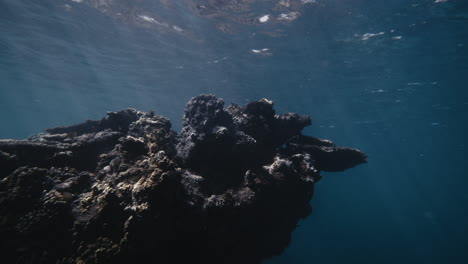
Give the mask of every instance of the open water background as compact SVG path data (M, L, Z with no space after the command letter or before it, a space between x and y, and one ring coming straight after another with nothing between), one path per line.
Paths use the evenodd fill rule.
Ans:
M103 117L105 112L130 107L154 112L171 118L175 130L179 130L184 106L189 98L202 93L213 93L230 103L244 104L252 100L267 98L275 101L277 112L291 111L312 116L314 124L304 133L332 140L341 145L357 147L369 154L369 163L343 173L326 173L316 189L313 201L314 212L294 232L291 245L284 254L264 262L270 264L305 263L468 263L468 157L467 153L468 109L468 1L400 0L320 0L303 5L300 18L281 26L285 34L276 38L261 33L279 26L269 22L240 26L236 33L226 34L215 29L213 20L196 14L181 1L164 10L149 1L135 1L129 13L144 11L145 16L161 18L191 34L180 34L119 19L82 1L34 0L0 0L0 138L24 138L55 126L67 125ZM255 53L253 50L267 49L271 55ZM260 4L254 12L267 14Z

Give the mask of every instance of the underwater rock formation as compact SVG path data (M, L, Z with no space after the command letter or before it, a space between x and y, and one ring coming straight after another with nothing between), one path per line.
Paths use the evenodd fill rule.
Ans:
M291 234L300 219L311 213L310 203L315 183L320 180L320 171L341 171L366 161L366 155L357 149L338 147L330 141L302 135L301 130L312 123L309 117L291 113L280 115L275 113L272 102L265 99L250 103L243 108L233 104L225 108L222 100L210 95L202 95L189 100L185 111L183 128L180 135L171 130L171 122L164 117L131 109L108 113L104 119L65 127L54 128L25 140L0 140L0 250L3 263L144 263L260 263L263 259L279 254L288 246Z

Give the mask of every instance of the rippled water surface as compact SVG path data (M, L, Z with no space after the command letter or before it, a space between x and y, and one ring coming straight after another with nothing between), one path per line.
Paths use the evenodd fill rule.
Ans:
M241 104L264 97L275 101L279 112L291 111L313 116L313 124L306 133L330 139L340 144L358 147L369 154L369 163L344 173L327 174L317 186L311 216L300 223L286 252L265 263L468 263L468 174L467 170L468 58L468 1L462 0L256 0L221 1L209 0L145 0L135 1L113 0L1 0L0 9L0 138L24 138L42 131L46 128L100 118L108 111L131 107L143 110L151 110L171 118L175 129L179 129L184 105L188 99L201 93L214 93L226 101Z

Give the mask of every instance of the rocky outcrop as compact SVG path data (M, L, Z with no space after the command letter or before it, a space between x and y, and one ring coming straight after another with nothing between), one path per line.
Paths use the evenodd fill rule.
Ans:
M172 131L169 120L161 116L130 109L109 113L104 119L71 126L48 129L46 134L37 135L25 140L0 140L0 250L4 263L169 263L260 263L262 259L281 253L290 241L290 235L300 219L310 214L314 184L321 178L320 171L341 171L366 161L366 155L357 149L338 147L329 141L301 135L301 130L312 123L309 117L290 113L282 115L275 114L272 102L263 99L241 107L232 104L225 109L223 100L210 95L201 95L189 101L185 111L183 128L180 135Z

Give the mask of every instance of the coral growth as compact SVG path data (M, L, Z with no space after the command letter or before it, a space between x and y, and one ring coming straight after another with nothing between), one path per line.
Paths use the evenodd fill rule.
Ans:
M180 135L172 131L169 120L161 116L129 109L110 113L104 119L71 126L48 129L46 134L37 135L25 140L0 140L0 251L6 263L138 263L144 261L148 263L260 263L262 259L279 254L288 246L290 235L300 219L310 214L314 184L321 178L319 171L341 171L366 161L366 156L357 149L338 147L329 141L301 135L301 130L312 123L309 117L291 113L282 115L276 114L270 101L263 99L242 107L231 105L225 108L222 100L210 95L200 95L189 101L185 111L183 128Z

